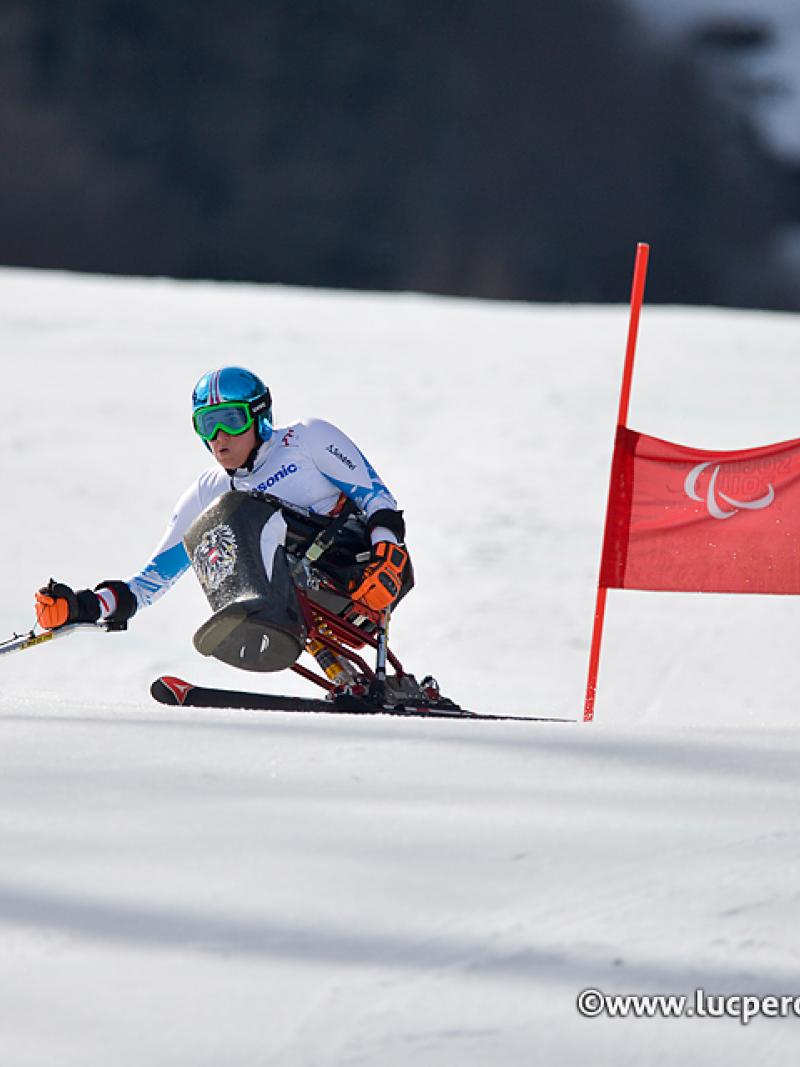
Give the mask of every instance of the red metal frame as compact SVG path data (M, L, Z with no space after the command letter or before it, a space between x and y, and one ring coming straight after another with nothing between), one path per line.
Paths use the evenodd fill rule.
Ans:
M368 646L374 650L378 648L378 637L364 631L313 600L305 590L298 588L297 595L309 637L320 642L337 655L345 658L355 666L371 681L375 676L374 671L355 650ZM335 688L334 684L325 676L295 662L291 667L294 672L328 690ZM401 663L391 650L387 648L387 658L399 678L406 674ZM361 613L376 623L380 623L380 616L364 607Z
M298 663L293 663L290 668L291 670L310 681L330 691L335 688L335 684L326 677L321 676L316 672Z

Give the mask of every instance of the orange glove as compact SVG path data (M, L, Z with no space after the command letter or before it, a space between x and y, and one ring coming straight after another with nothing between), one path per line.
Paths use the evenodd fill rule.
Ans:
M49 630L56 629L73 622L96 622L101 612L99 600L95 593L87 589L76 592L63 583L58 583L51 579L47 585L35 593L35 603L37 619L41 627Z
M373 610L381 611L392 605L398 598L408 560L408 553L402 546L385 541L380 541L372 547L372 560L365 569L360 584L352 583L350 595L354 601L359 601Z

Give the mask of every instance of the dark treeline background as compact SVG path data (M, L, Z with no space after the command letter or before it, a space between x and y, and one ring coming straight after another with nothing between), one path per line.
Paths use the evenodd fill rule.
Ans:
M709 83L695 54L652 40L624 7L608 0L229 0L0 0L0 263L17 265L379 289L402 289L540 300L620 301L626 299L634 242L651 241L655 260L647 297L653 300L780 307L800 307L800 286L775 257L776 236L795 211L793 184L765 151L747 115Z

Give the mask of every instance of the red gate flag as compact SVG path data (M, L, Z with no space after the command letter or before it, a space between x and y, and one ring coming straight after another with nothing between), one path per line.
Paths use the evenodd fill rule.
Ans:
M606 588L676 591L781 594L800 594L800 439L752 449L721 452L687 448L618 426L614 453L599 586Z

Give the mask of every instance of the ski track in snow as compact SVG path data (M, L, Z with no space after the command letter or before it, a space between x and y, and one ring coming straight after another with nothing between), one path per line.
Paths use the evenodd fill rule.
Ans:
M205 601L190 576L121 635L80 635L3 660L0 693L0 1044L3 1065L342 1065L629 1064L790 1062L800 1020L788 1019L585 1020L574 1009L578 991L591 985L608 992L797 994L797 607L795 599L611 593L595 724L497 723L343 718L161 708L147 699L148 682L164 670L204 684L247 687L223 667L194 655L189 636L206 615ZM30 624L32 590L51 575L80 585L130 573L147 557L180 492L207 460L189 428L188 391L201 372L230 360L261 370L273 389L279 423L312 414L333 419L357 440L405 507L419 585L393 621L392 646L415 673L435 672L446 693L475 710L534 715L580 716L627 311L623 308L556 307L0 271L0 326L7 446L1 453L6 571L0 625L9 634ZM630 424L651 434L706 448L743 447L796 437L797 316L709 309L644 308ZM298 678L247 678L246 683L305 693Z

